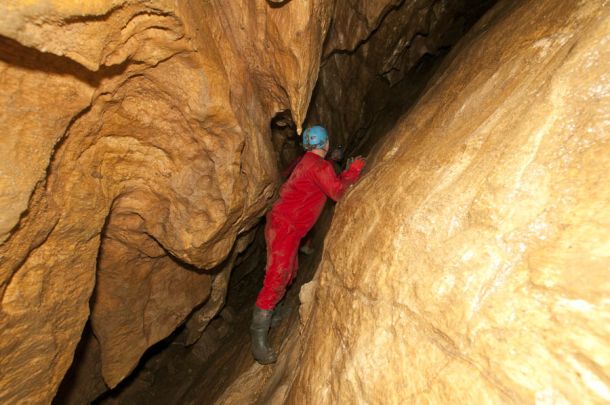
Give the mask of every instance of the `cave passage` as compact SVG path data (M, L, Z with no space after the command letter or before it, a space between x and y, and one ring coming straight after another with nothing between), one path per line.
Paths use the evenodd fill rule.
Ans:
M610 135L610 11L605 0L567 2L560 0L386 0L339 2L328 0L99 1L93 2L13 2L0 7L0 156L0 403L106 404L379 403L605 403L610 401L609 320ZM328 129L331 149L343 147L342 169L350 157L363 156L368 160L361 177L336 204L329 200L298 252L299 270L284 299L292 312L268 335L279 359L266 367L254 361L249 344L252 308L266 273L265 219L294 163L303 153L301 132L316 124Z
M189 336L189 322L179 327L169 336L149 349L142 357L136 369L113 390L106 391L100 384L96 388L101 394L94 402L99 404L112 403L212 403L225 393L226 389L254 365L249 350L249 325L251 308L264 277L265 249L261 224L257 230L255 240L245 252L239 254L233 266L224 304L204 328L203 332L194 338ZM467 7L459 8L444 29L452 38L439 40L434 50L426 48L411 62L410 67L403 68L402 76L392 73L392 80L387 80L388 72L381 74L382 83L362 84L363 88L383 86L383 94L375 87L361 100L367 108L356 121L353 116L351 121L359 127L350 129L352 136L331 136L331 149L343 142L348 156L367 155L417 99L451 47L494 2L482 1ZM293 330L298 327L299 292L302 285L310 281L321 258L323 239L331 221L334 204L329 204L312 235L314 254L308 257L301 252L299 276L289 290L286 300L293 309L291 318L285 321L280 328L272 329L270 336L275 347L284 348L288 341L295 345ZM277 112L270 122L271 141L277 158L278 171L283 172L301 153L301 142L290 110ZM404 31L407 36L411 21L392 21L393 13L400 14L402 5L384 12L378 26L362 41L383 42L388 28L382 24L394 24L391 31ZM70 391L79 385L72 382L78 378L76 371L86 352L77 350L75 361L55 400L58 404L72 401ZM306 125L316 124L325 119L334 124L341 117L327 117L318 113L316 101L323 96L325 82L319 81L314 91ZM332 63L332 59L345 60L362 58L357 50L346 53L338 52L324 56L321 75L325 73L324 64ZM86 327L81 347L93 338L91 327ZM342 88L333 83L332 91L349 93L350 87ZM104 240L110 239L107 224ZM345 129L335 125L338 134ZM285 362L277 367L291 367ZM389 38L400 43L402 38ZM113 216L119 210L113 208Z

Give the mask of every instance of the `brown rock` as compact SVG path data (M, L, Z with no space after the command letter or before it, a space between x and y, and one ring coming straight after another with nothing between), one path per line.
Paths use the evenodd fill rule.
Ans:
M0 126L10 132L10 136L2 136L1 147L3 157L0 161L0 204L3 212L0 218L0 243L6 240L28 206L29 201L37 184L45 180L50 156L56 144L62 139L75 114L83 110L89 105L94 89L87 83L79 80L78 75L84 70L75 63L70 63L54 55L25 48L17 42L3 37L0 41L0 87L2 88ZM53 99L62 100L62 103L52 103ZM57 74L63 70L65 75ZM45 119L48 115L54 119ZM45 66L45 71L38 67Z
M94 332L100 342L102 370L106 384L112 388L130 373L148 347L170 334L177 324L181 323L194 307L203 301L210 294L212 277L202 271L179 262L168 254L157 242L143 231L144 222L125 197L116 202L108 221L104 239L100 251L95 292L92 301L91 321Z
M210 291L212 269L225 260L238 236L253 227L272 199L277 179L276 158L271 149L269 121L279 111L291 110L298 127L303 120L316 79L322 45L331 14L331 1L291 2L272 9L267 2L197 2L106 0L91 2L12 2L0 4L0 66L2 83L0 128L3 133L0 167L0 292L1 300L0 325L0 402L49 402L67 369L89 314L89 303L96 280L92 324L100 343L103 377L113 387L134 367L143 351L176 328L210 294L221 297L223 292Z
M314 310L296 379L287 398L288 403L602 403L610 401L610 338L608 296L610 289L610 176L609 110L610 12L605 1L572 2L546 0L534 2L505 0L495 7L456 48L423 98L372 155L369 172L338 206L327 241Z

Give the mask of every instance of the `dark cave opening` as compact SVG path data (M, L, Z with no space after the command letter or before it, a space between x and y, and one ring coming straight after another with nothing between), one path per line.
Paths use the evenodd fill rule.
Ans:
M271 120L270 124L271 138L274 150L277 156L278 168L281 174L300 154L301 147L299 138L296 131L296 127L290 110L285 110L276 114Z

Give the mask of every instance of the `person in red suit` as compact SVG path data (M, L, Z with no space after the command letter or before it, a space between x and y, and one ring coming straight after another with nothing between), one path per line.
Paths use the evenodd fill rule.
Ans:
M343 146L340 145L329 153L326 158L333 166L335 173L340 174L342 170L341 169L344 153ZM310 232L301 241L299 251L307 255L313 254L314 250L312 246L312 237ZM284 180L288 179L290 175L303 156L304 155L300 155L291 162L282 172L282 179ZM274 311L274 321L277 317Z
M307 151L294 168L290 176L280 189L279 197L266 217L265 236L267 247L267 261L265 278L253 310L253 316L250 328L252 340L252 349L255 359L262 364L269 364L276 361L277 355L269 346L267 338L275 307L283 297L287 287L296 276L298 264L297 255L300 241L314 225L321 213L328 197L336 201L341 198L349 186L357 181L366 161L358 156L340 175L336 175L331 163L325 160L329 147L327 130L320 126L313 126L303 131L303 146Z

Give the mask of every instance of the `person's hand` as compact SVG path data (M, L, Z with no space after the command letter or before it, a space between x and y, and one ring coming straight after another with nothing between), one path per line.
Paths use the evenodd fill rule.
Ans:
M363 156L359 155L358 156L349 158L347 162L346 169L348 170L353 166L351 165L355 165L354 167L359 170L362 170L366 163L366 159Z

